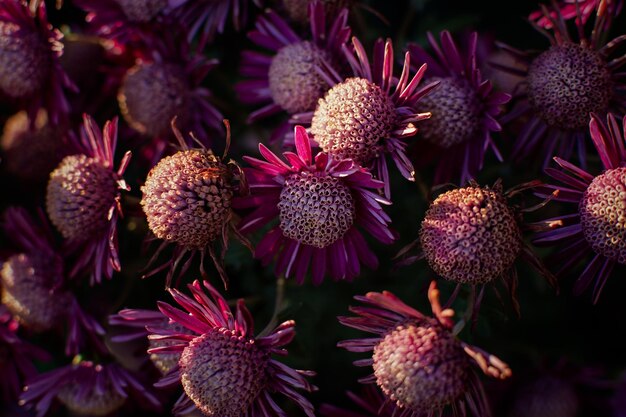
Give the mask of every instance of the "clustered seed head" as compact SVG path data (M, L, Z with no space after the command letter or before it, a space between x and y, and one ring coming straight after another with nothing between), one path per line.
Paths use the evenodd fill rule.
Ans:
M316 71L316 67L320 65L322 61L328 58L328 54L309 41L306 41L287 45L280 49L272 60L269 70L269 87L273 100L285 110L291 114L314 110L317 102L328 88L328 84L324 80Z
M23 325L37 331L49 330L61 322L62 318L66 313L70 300L70 294L62 290L51 290L58 277L53 275L60 272L59 260L42 255L34 254L18 254L11 257L4 262L0 271L0 287L2 304L6 306L14 317Z
M466 142L474 137L480 129L481 121L482 104L477 95L475 90L466 79L448 77L444 78L434 77L430 81L440 81L439 86L421 100L421 106L432 113L431 118L420 124L420 133L425 139L434 144L446 149L458 144Z
M605 171L603 174L595 177L584 193L580 203L579 210L583 234L593 251L621 264L626 264L626 168L621 167Z
M553 46L547 51L539 55L529 66L527 81L528 87L527 91L529 102L538 116L551 126L566 130L574 130L586 128L589 122L589 113L593 112L601 114L606 113L613 93L613 84L611 78L611 73L605 60L595 51L587 47L571 43Z
M328 176L322 176L307 172L300 172L287 177L280 195L278 206L279 210L280 226L284 236L306 245L322 248L329 246L342 237L352 227L355 216L355 205L349 187L342 183L340 179Z
M319 102L312 119L311 132L314 138L325 152L340 158L350 158L362 166L367 166L381 152L381 141L388 137L392 131L397 119L394 104L386 93L377 85L363 78L350 78L332 87Z
M179 364L181 368L181 381L186 394L203 413L210 417L239 417L247 414L248 408L265 387L267 382L267 374L266 370L270 357L268 352L257 345L254 340L240 335L236 331L227 329L219 329L193 339L183 351Z
M84 240L94 233L102 231L109 224L108 215L111 207L115 204L115 200L119 193L115 173L96 159L81 154L66 156L51 174L47 187L46 200L46 207L48 215L53 224L66 239L73 239Z
M167 6L168 2L167 0L115 0L120 6L129 20L139 22L146 22L151 20Z
M138 132L151 136L162 134L170 129L170 122L174 116L179 116L179 122L184 124L188 105L188 86L180 68L174 65L154 63L136 65L127 72L118 96L118 101L121 112L127 122Z
M41 90L45 83L51 69L52 53L49 42L38 33L9 22L0 22L0 90L10 97L21 98L29 96Z
M86 386L82 381L73 381L63 386L57 395L58 400L71 411L79 415L90 416L105 416L119 409L125 403L126 398L120 394L108 379L92 386Z
M180 359L181 355L180 353L150 353L150 359L159 371L164 375L166 374L177 365ZM159 327L168 330L181 334L193 334L192 332L181 325L174 322L170 323L167 317ZM149 339L149 349L168 346L176 344L176 342L169 340L157 340Z
M295 22L303 24L309 21L308 12L308 6L311 0L283 0L283 4L290 18ZM354 0L322 0L324 7L326 16L336 16L342 8L349 8L352 4Z
M568 382L556 377L548 376L537 380L522 389L517 396L514 402L510 413L508 417L574 417L578 415L579 409L579 401L573 386Z
M514 214L501 192L493 189L470 186L452 190L439 196L430 206L421 225L420 236L421 245L428 263L436 273L446 279L460 283L478 284L488 282L498 277L512 266L521 248L522 243L520 231Z
M231 213L231 202L233 195L232 177L223 163L209 151L196 149L178 152L161 160L149 173L145 185L141 188L143 195L141 203L150 228L157 238L182 245L188 248L201 249L221 235L225 224L229 221Z
M389 398L402 408L425 414L442 408L460 398L467 390L469 375L469 359L459 342L442 326L434 319L427 318L419 321L407 321L390 330L374 348L373 361L374 374L378 385Z

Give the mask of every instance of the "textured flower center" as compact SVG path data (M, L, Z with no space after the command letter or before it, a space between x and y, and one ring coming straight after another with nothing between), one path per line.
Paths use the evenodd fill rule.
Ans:
M147 22L153 18L167 6L168 0L114 0L120 5L128 19L132 21L143 22Z
M98 232L107 227L110 208L114 205L115 199L118 195L115 173L98 161L84 155L72 155L64 158L56 169L51 173L47 188L46 201L47 212L52 222L65 238L84 240L88 239L92 233Z
M57 282L61 273L61 266L58 258L50 259L46 256L19 254L11 257L5 261L0 270L0 286L2 302L19 322L34 330L41 331L48 330L59 324L61 319L65 314L70 301L70 294L60 290L51 290L52 286Z
M377 85L363 78L350 78L332 87L319 102L312 120L311 133L324 151L342 158L351 158L361 165L368 165L381 151L381 142L389 136L393 129L396 122L396 116L395 107L389 96Z
M281 192L278 206L280 213L280 227L284 235L303 244L321 248L327 247L342 237L352 226L355 216L355 207L353 198L348 187L336 178L328 176L318 176L312 173L302 172L288 176Z
M50 71L52 55L49 44L38 33L12 23L0 21L0 90L10 97L19 98L25 97L37 92L43 87Z
M424 110L432 112L432 117L420 124L420 132L423 137L432 143L444 148L466 142L474 137L478 132L482 120L481 117L482 105L471 85L465 79L446 78L433 78L432 81L439 80L440 84L435 90L423 98L421 106Z
M179 68L173 65L166 65L153 63L138 65L129 70L124 79L123 84L118 95L118 102L122 113L126 121L135 129L141 133L151 136L156 136L165 132L169 131L171 119L175 116L179 116L179 124L185 122L187 104L188 88Z
M189 248L202 248L221 235L225 223L230 219L232 194L231 177L227 172L226 167L209 151L194 149L179 152L163 159L151 170L142 189L143 195L141 203L150 228L157 238L180 244Z
M318 100L328 88L328 85L316 71L316 67L327 57L325 53L310 42L305 41L300 43L290 44L280 49L272 61L269 71L269 86L273 100L290 114L314 110Z
M290 18L294 21L302 24L308 22L308 6L311 0L283 0L282 2ZM353 0L322 0L327 18L336 16L339 12L341 8L349 8L353 2Z
M622 264L626 264L626 168L622 167L606 171L604 174L595 177L585 192L579 206L582 230L585 238L595 252Z
M99 381L98 385L86 386L84 382L74 381L62 387L57 395L58 400L62 403L70 410L78 415L91 416L104 416L109 414L120 408L124 404L126 397L122 396L112 385L109 381Z
M205 415L212 417L239 417L248 414L247 411L252 403L265 387L267 382L267 375L266 370L269 360L269 352L258 347L255 341L239 335L234 331L226 329L221 329L200 336L191 341L183 351L180 361L181 371L181 381L186 394Z
M164 375L166 374L178 364L181 356L181 353L152 353L149 357L159 371ZM165 319L163 323L160 327L181 334L193 334L190 330L177 323L169 323L169 319ZM155 340L149 339L149 349L160 347L170 346L178 343L170 340Z
M548 125L567 130L574 130L585 128L589 123L589 112L605 113L609 105L613 88L610 69L604 59L595 51L577 44L567 43L568 44L554 46L537 57L531 64L528 71L528 99L538 116L545 121Z
M469 372L469 360L459 342L434 319L426 319L420 323L410 322L399 325L384 336L374 349L373 360L373 367L377 382L385 394L400 407L425 414L439 409L455 401L467 391Z
M543 377L522 389L518 394L513 405L510 417L574 417L578 415L579 409L579 403L577 395L571 384L558 378L550 377Z
M454 282L475 284L488 282L498 277L512 266L521 248L521 235L514 214L501 193L487 188L467 187L449 191L441 195L431 204L422 223L420 234L420 242L429 265L439 275Z

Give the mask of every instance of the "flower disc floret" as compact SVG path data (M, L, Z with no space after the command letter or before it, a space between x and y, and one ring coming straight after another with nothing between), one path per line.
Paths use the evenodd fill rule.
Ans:
M582 230L585 238L593 251L621 264L626 264L626 168L620 167L606 171L592 180L582 197L579 208Z

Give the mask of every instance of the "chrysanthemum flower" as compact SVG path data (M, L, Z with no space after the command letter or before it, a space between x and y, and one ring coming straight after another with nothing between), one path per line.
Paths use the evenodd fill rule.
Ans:
M238 301L235 314L231 312L225 299L206 281L201 284L196 281L188 286L193 295L193 299L174 289L169 290L176 302L187 311L181 311L164 302L159 302L159 309L174 323L181 325L192 333L163 328L150 328L152 340L175 343L150 349L148 353L159 354L168 353L181 355L177 366L164 376L157 385L166 386L181 384L185 392L174 407L174 414L179 415L192 410L195 406L207 416L224 417L248 416L253 417L282 416L286 414L272 397L272 393L279 393L293 400L309 417L313 417L313 405L295 389L311 391L315 388L304 377L314 375L309 371L295 370L272 358L273 354L283 355L287 353L283 347L295 337L295 321L285 321L266 335L254 337L252 317L242 301Z
M113 271L120 271L120 265L117 250L117 218L121 213L120 190L130 190L122 177L130 159L130 152L126 152L119 165L118 171L114 170L114 154L117 141L117 118L105 124L102 132L91 117L85 114L80 143L76 143L81 152L64 158L56 169L51 173L47 188L46 207L50 220L67 241L73 251L79 252L78 260L70 272L70 278L86 267L91 269L91 283L101 283L102 277L111 278Z
M469 36L467 51L461 51L448 31L443 31L440 36L441 47L432 34L428 32L428 39L434 52L432 56L418 45L410 45L409 50L414 61L428 64L427 76L429 81L439 80L439 87L420 101L418 108L432 112L431 118L421 123L419 135L440 149L435 178L437 184L449 181L454 176L460 174L460 184L475 177L482 168L486 152L490 147L501 162L502 158L493 140L491 133L502 129L496 118L501 113L502 105L510 101L510 95L493 91L491 81L482 78L476 51L478 39L476 31Z
M596 115L592 115L589 127L592 139L604 167L604 172L594 175L558 157L553 158L561 169L547 168L545 173L561 183L547 186L547 192L559 191L554 200L577 205L577 212L549 219L543 222L550 230L539 233L533 241L538 244L563 244L554 261L560 267L556 275L563 274L589 255L593 256L579 277L574 287L574 293L582 293L594 280L593 295L593 303L597 302L607 280L616 264L626 265L626 209L624 205L626 181L626 155L625 146L626 130L622 136L616 117L609 113L606 124ZM622 122L626 129L626 116Z
M34 375L37 373L36 368L32 361L46 361L50 359L50 355L44 350L21 339L16 332L18 324L11 316L3 305L0 305L0 398L7 402L14 402L19 396L25 379Z
M581 20L584 25L594 14L599 15L607 14L612 17L616 16L621 12L623 5L623 0L560 0L558 3L558 9L564 20L568 20L576 18ZM536 25L545 29L550 29L554 26L551 19L547 17L543 10L538 10L533 12L529 16L529 20L533 21ZM557 16L557 13L553 12L549 14L554 20ZM606 23L610 24L610 19L606 19Z
M161 251L170 244L176 245L172 259L148 274L151 275L169 267L166 284L169 287L176 268L186 255L191 254L182 269L181 275L186 271L196 253L200 253L201 261L200 268L202 275L206 276L204 269L204 259L207 251L211 257L226 287L228 279L222 265L223 259L228 246L228 231L232 230L243 243L249 246L247 241L232 224L233 214L231 208L232 199L237 194L245 192L245 180L238 165L231 161L226 164L208 148L192 149L187 146L180 132L172 122L172 128L182 150L173 155L163 158L149 173L145 183L141 188L143 195L141 204L147 219L149 228L155 237L164 241L156 252L149 264L156 260ZM225 155L230 144L230 131L227 123L227 143ZM221 242L222 249L221 256L216 255L216 246Z
M292 119L299 123L311 123L310 132L323 151L339 159L350 158L363 167L374 169L378 178L384 182L385 196L389 199L390 193L386 154L390 155L403 176L410 180L414 180L414 169L405 152L407 144L405 138L416 135L417 129L415 123L430 117L430 113L420 113L415 109L419 101L439 83L437 81L419 89L419 84L426 71L426 65L422 65L414 76L410 78L410 54L406 52L402 73L397 80L393 74L394 59L391 41L378 40L375 45L372 66L361 43L353 37L354 52L344 45L344 54L352 69L354 77L343 79L329 67L321 69L325 79L333 86L319 102L314 112L295 114Z
M339 317L340 324L375 334L373 338L339 341L338 346L353 352L373 352L372 357L356 361L354 365L372 367L373 374L358 381L366 384L374 383L381 388L388 401L395 402L402 416L439 416L448 405L454 415L466 415L468 411L476 416L487 416L489 411L480 380L471 368L472 358L487 376L503 379L512 375L509 367L495 356L459 340L452 333L454 312L449 309L443 310L439 302L439 292L433 280L428 295L435 318L427 317L405 304L390 292L370 292L363 296L354 296L356 300L364 303L365 307L350 307L357 317Z
M7 0L0 2L0 97L5 96L10 99L19 101L27 111L31 120L35 121L39 109L43 107L47 110L50 122L55 125L65 121L65 117L69 111L69 106L63 89L75 90L75 87L61 68L58 57L62 54L61 33L50 25L47 20L44 2L40 2L36 13L32 13L24 0Z
M48 413L54 402L60 403L68 410L77 415L100 416L106 416L121 408L132 401L133 406L151 410L158 410L162 407L159 401L132 373L116 363L100 363L84 360L77 355L72 364L46 372L28 380L20 399L21 404L34 409L37 417L42 417Z
M345 9L349 9L355 1L353 0L282 0L281 2L285 11L291 20L300 24L305 24L312 20L307 12L309 5L317 1L318 1L322 4L325 15L332 18L340 14Z
M519 100L514 108L503 120L514 120L525 114L530 118L518 136L513 151L514 158L520 159L535 155L539 149L545 166L554 155L568 159L576 148L580 162L585 163L585 143L588 139L587 128L589 113L605 114L609 111L623 112L626 107L626 89L620 69L626 64L626 55L614 56L616 51L626 40L623 36L606 43L602 41L606 32L603 26L607 14L596 17L591 37L586 37L584 27L580 19L576 19L578 42L570 34L561 14L556 10L556 17L550 16L550 10L544 9L544 16L551 21L553 26L549 31L536 27L549 38L551 48L541 53L522 52L506 45L500 46L526 65L526 70L493 64L498 67L525 77L515 98Z
M328 66L337 71L343 60L342 47L350 37L350 28L346 25L348 10L343 10L327 28L324 6L321 2L314 2L304 6L311 16L310 27L312 40L304 40L294 32L284 20L271 10L257 20L256 27L248 36L254 43L271 51L273 55L252 51L242 52L241 73L250 79L239 82L235 87L241 101L245 103L264 106L250 114L247 121L251 122L284 111L290 114L313 111L318 101L330 87L329 83L318 71L319 67ZM283 124L275 134L276 138L289 132L289 124Z
M265 161L249 157L243 158L254 167L244 169L251 192L251 196L236 201L236 208L255 208L243 218L239 226L241 232L248 233L260 229L278 217L279 223L270 230L256 247L255 256L268 264L275 256L277 260L275 271L276 275L295 276L298 283L302 283L310 267L313 283L320 284L327 273L337 280L354 278L359 275L361 262L371 268L377 268L378 262L377 257L369 248L356 226L360 226L382 243L389 244L396 238L388 227L390 220L380 205L391 203L374 192L383 187L382 182L373 179L371 174L350 160L334 158L320 151L313 159L310 140L304 128L295 126L295 144L297 153L285 152L286 163L260 143L259 150Z

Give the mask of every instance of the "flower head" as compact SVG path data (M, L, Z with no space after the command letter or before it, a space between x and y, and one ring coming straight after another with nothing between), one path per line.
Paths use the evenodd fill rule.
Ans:
M285 152L286 164L261 143L259 149L265 161L249 157L243 158L253 167L244 169L251 191L251 196L236 201L237 208L256 208L243 218L239 226L241 232L248 233L257 230L278 218L278 223L266 235L256 248L255 256L267 263L277 256L275 274L295 275L298 282L302 284L310 265L313 283L319 284L327 273L335 279L352 279L360 274L360 261L372 268L377 267L378 262L375 254L371 252L357 227L362 227L380 241L388 244L394 241L395 237L388 227L390 220L380 205L391 203L370 190L381 189L384 184L373 179L371 174L348 159L337 159L325 153L319 153L313 158L309 136L303 127L295 126L295 141L297 153Z
M494 356L458 340L452 333L453 322L451 318L453 311L449 309L442 310L439 300L439 293L433 280L429 292L429 297L435 318L427 317L405 304L394 295L388 292L379 293L371 292L363 296L356 296L355 299L364 303L367 307L350 307L357 317L338 317L343 325L376 334L374 338L341 341L338 346L354 352L374 352L370 358L354 362L358 366L372 366L373 374L359 381L363 383L376 383L382 390L386 398L393 402L406 416L437 415L447 406L451 406L455 415L466 415L467 409L476 416L485 416L488 408L479 381L470 366L473 358L486 374L499 378L507 378L512 373L507 365Z
M626 133L622 134L615 116L609 113L606 124L596 115L592 115L589 127L592 139L604 167L604 172L594 175L558 157L553 158L561 169L547 168L545 173L561 183L546 186L546 193L558 191L554 200L577 204L577 212L549 219L543 222L549 229L539 233L533 241L540 244L555 244L560 243L566 245L557 253L557 258L563 262L557 274L561 274L572 268L585 254L594 256L579 277L573 290L577 293L583 292L594 280L593 301L597 302L603 287L616 264L626 264L626 231L624 200L626 196L626 151L624 151L624 140ZM626 128L626 117L623 122Z
M25 1L19 0L0 1L0 94L19 101L28 112L30 118L34 121L40 108L46 108L51 123L55 125L65 121L65 117L69 111L69 105L65 97L64 89L75 90L74 86L60 66L59 57L62 53L63 48L60 42L62 35L47 22L45 3L40 2L35 13L31 12Z
M469 45L466 51L460 51L449 32L444 30L440 35L441 45L440 47L433 35L428 32L428 39L435 54L429 54L417 45L410 45L409 50L417 62L425 62L428 66L427 76L429 80L439 80L439 87L420 101L418 108L432 112L431 118L421 123L419 135L442 151L435 177L435 183L447 182L459 169L461 184L473 178L482 168L486 151L491 148L499 159L502 159L490 133L502 129L496 118L502 110L501 106L510 100L510 95L493 91L491 82L483 78L479 68L481 64L477 59L478 34L474 32L469 37Z
M606 14L598 15L594 21L594 27L591 36L587 39L581 19L575 19L579 37L578 42L571 36L560 12L544 8L544 15L552 24L551 30L537 29L548 36L551 44L550 48L540 54L520 51L506 45L500 45L504 50L526 64L526 69L515 69L500 65L496 67L526 76L519 86L516 107L504 118L509 121L526 114L530 117L516 141L513 152L517 160L527 157L540 149L546 166L553 155L567 159L577 147L580 160L584 163L585 155L584 145L588 134L586 127L589 113L605 114L609 111L620 111L626 107L626 96L620 70L626 62L623 56L615 56L615 52L625 39L621 37L603 44L604 23L607 18Z
M295 401L309 417L313 417L313 406L294 389L314 390L304 377L313 373L305 371L296 371L273 359L274 354L287 354L283 347L290 342L295 334L293 321L284 322L265 336L254 336L252 318L242 299L238 301L235 315L231 311L223 297L206 281L201 284L197 281L188 286L193 295L193 299L174 289L168 289L174 298L187 312L182 311L160 301L159 308L172 322L181 325L192 333L163 328L149 328L152 340L171 341L176 343L150 349L149 354L177 353L181 355L177 366L164 376L159 386L182 384L185 392L174 408L174 413L178 415L195 406L208 416L231 417L246 415L253 417L269 417L283 415L283 411L276 403L269 393L280 393Z
M66 156L50 175L46 196L46 207L48 215L56 228L80 254L78 262L70 273L71 277L88 265L93 265L92 282L100 282L103 275L107 278L111 277L114 270L119 271L120 267L117 252L117 234L116 229L117 217L121 213L120 198L120 190L129 190L122 177L130 158L130 151L125 154L117 171L114 170L113 161L117 138L117 119L106 123L102 131L96 125L95 121L85 113L80 143L76 145L82 153Z

